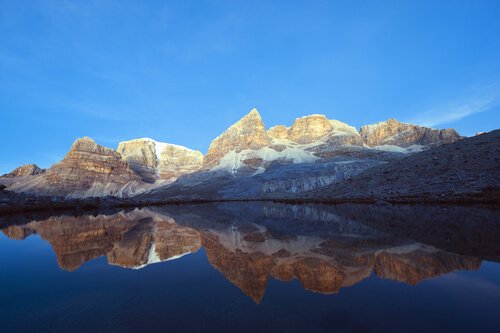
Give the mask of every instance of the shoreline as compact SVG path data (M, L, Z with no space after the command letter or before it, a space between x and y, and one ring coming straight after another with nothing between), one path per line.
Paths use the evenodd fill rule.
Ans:
M36 212L62 212L66 211L83 212L96 211L112 209L120 209L174 205L189 205L219 203L267 202L298 205L307 204L324 204L328 205L343 204L384 204L405 205L412 204L445 205L484 205L500 207L500 191L489 191L485 193L474 193L451 196L406 196L385 198L369 197L335 198L272 198L226 199L202 199L180 200L159 200L151 201L112 197L75 199L67 199L56 197L25 197L21 194L14 194L12 201L18 200L23 202L0 204L0 215L13 215Z

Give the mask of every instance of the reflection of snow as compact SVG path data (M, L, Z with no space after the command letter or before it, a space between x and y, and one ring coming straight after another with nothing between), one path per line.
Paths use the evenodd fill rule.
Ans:
M161 262L161 260L156 250L156 244L157 243L153 242L149 251L147 264L151 264Z
M168 258L162 260L158 254L156 250L156 245L155 241L153 241L148 254L148 259L146 263L146 264L133 267L133 269L141 269L149 265L178 259L182 257L191 253L190 251L177 255L172 256Z

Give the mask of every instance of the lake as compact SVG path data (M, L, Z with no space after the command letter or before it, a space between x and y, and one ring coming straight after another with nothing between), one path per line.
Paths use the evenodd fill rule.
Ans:
M500 332L500 221L498 208L418 205L297 205L257 202L152 207L87 214L67 213L6 216L0 217L0 281L3 286L0 301L1 332L381 332Z

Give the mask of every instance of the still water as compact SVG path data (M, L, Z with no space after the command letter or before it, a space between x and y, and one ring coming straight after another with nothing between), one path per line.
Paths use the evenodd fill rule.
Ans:
M0 332L433 332L500 332L500 222L498 209L485 207L361 205L313 206L260 203L155 207L88 215L16 216L0 218L0 279L2 287L0 299Z

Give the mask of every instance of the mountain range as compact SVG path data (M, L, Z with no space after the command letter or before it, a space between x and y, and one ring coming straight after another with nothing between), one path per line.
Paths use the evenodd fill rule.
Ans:
M60 162L45 170L33 164L22 166L1 177L0 182L7 191L33 195L72 198L104 197L133 198L142 202L210 200L285 199L312 199L423 198L431 198L498 196L500 184L497 174L500 167L499 152L500 130L469 138L462 137L454 129L435 129L400 122L394 119L356 128L345 123L316 114L297 118L291 126L279 125L267 129L258 111L253 109L211 142L207 154L181 146L145 138L120 142L116 150L104 147L87 137L77 139Z

